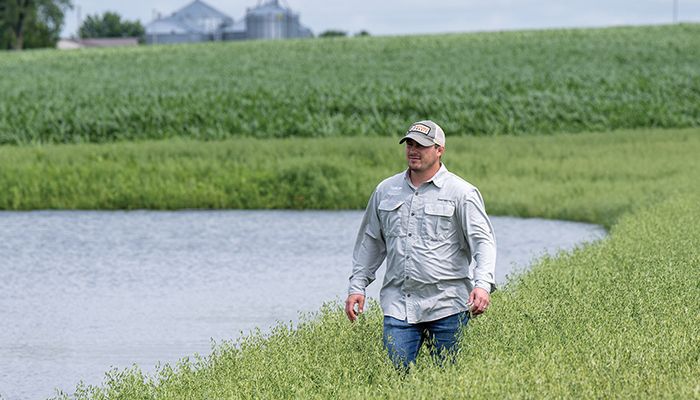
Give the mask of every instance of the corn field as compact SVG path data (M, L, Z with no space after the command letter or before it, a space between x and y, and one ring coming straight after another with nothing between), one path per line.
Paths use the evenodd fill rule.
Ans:
M242 136L263 138L349 136L395 136L405 129L411 121L428 117L440 122L449 135L543 134L648 127L680 128L700 126L700 25L669 26L393 37L349 38L334 40L304 40L277 42L237 42L121 49L85 50L74 52L42 51L0 54L0 144L107 142L178 137L211 140Z

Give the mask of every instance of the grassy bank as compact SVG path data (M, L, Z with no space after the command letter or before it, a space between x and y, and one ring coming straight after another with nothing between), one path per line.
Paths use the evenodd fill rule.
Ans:
M101 387L80 387L75 397L89 399L366 398L700 398L700 252L700 195L699 130L524 137L464 138L449 141L447 165L475 181L483 189L490 212L577 218L612 225L609 239L558 257L544 259L529 272L494 295L491 310L470 324L457 365L437 369L428 359L420 359L415 371L404 378L397 376L381 347L381 313L375 304L358 324L349 324L338 306L330 305L296 329L280 326L267 337L254 335L235 343L219 343L208 356L161 368L155 376L143 376L137 369L110 373ZM365 165L350 182L344 182L343 192L361 191L357 201L364 201L376 177L396 168L379 160L401 155L394 143L367 139L358 142L363 151L343 140L307 142L280 142L248 141L243 149L279 148L274 161L246 150L247 171L266 171L276 162L295 165L294 158L305 152L309 163L298 167L336 166L335 173L343 173L347 166ZM226 152L225 143L209 148L178 144L181 154L209 153ZM77 159L91 147L74 148ZM131 162L137 165L146 157L132 155ZM118 145L98 148L129 152ZM298 181L297 190L308 190ZM176 146L159 143L152 146Z
M93 145L49 145L38 147L0 147L0 209L11 210L49 209L106 209L257 208L336 209L363 208L371 191L381 178L405 168L402 148L395 138L351 138L260 140L246 138L220 142L171 141ZM697 171L700 151L700 129L667 131L629 131L610 134L578 134L542 136L486 138L480 137L450 137L445 159L448 168L466 177L483 191L490 212L503 215L530 216L597 222L610 226L623 211L678 193L686 192L698 185L690 170Z
M686 25L419 36L232 43L94 50L74 52L40 51L3 54L0 58L0 144L105 142L140 139L160 139L178 136L208 140L237 136L271 137L306 136L381 136L397 134L408 122L430 115L452 134L477 135L599 131L646 127L700 127L700 48L697 44L700 24Z

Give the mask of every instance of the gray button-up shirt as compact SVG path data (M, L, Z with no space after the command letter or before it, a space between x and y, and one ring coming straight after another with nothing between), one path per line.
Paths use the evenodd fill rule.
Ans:
M486 213L482 197L477 188L450 172L442 165L432 179L417 188L412 185L407 170L382 181L371 196L358 233L353 254L353 270L349 285L349 294L365 293L365 289L375 278L375 273L385 258L387 259L386 274L380 294L380 302L385 315L412 323L436 320L466 310L469 294L474 286L483 288L490 292L495 288L494 273L496 257L496 245L492 226Z

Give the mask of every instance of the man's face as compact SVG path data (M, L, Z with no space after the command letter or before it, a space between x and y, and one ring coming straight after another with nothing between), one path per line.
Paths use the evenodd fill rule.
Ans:
M427 146L422 146L412 139L408 139L405 141L406 147L406 155L408 163L408 167L411 171L418 172L423 172L429 170L439 164L439 160L444 151L444 147L440 147L435 145Z

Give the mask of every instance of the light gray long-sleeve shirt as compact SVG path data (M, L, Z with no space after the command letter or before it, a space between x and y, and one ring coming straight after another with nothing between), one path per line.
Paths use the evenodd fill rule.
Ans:
M386 273L380 295L380 301L384 314L411 323L431 321L467 310L468 295L475 286L491 292L495 289L494 275L496 256L496 246L493 228L487 215L482 197L477 188L449 171L442 165L434 177L417 188L412 185L407 170L381 182L370 198L357 237L353 254L353 270L349 285L349 294L365 293L365 289L375 278L375 273L386 257L387 261Z

